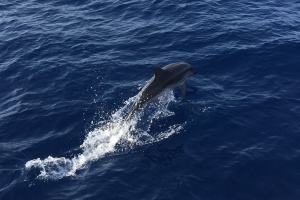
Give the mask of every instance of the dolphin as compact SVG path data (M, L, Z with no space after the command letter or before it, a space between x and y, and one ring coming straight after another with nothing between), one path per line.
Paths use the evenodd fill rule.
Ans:
M188 64L183 62L174 63L167 65L162 68L154 67L153 69L154 75L147 83L142 89L139 93L137 99L127 114L124 120L128 121L134 113L138 110L142 108L148 103L156 99L160 96L165 92L173 89L178 86L181 86L181 96L184 97L186 92L186 88L185 83L186 79L196 73L195 69Z

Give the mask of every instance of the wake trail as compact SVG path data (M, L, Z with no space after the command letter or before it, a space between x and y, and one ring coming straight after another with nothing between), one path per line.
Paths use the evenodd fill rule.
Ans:
M150 103L147 107L136 114L133 118L128 121L123 120L123 118L133 103L136 97L130 98L123 107L111 115L110 120L102 121L98 127L87 133L86 138L80 146L81 153L69 158L65 157L55 157L49 156L44 159L36 158L25 163L25 168L28 172L32 169L38 169L39 173L36 178L39 179L56 180L71 176L76 176L77 171L84 168L89 164L103 158L109 154L114 153L116 154L128 151L137 147L157 142L167 138L183 129L184 124L180 124L170 125L166 130L153 134L150 133L150 129L153 119L158 119L173 115L175 114L167 109L170 102L176 101L172 91L168 91L155 102Z

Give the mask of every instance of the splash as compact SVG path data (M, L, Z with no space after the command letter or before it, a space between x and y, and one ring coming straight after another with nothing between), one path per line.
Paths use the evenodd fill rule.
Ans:
M103 158L108 155L113 153L117 154L125 151L129 151L137 147L157 142L167 138L174 134L179 132L183 128L184 124L178 124L169 126L166 130L153 134L150 133L150 129L153 119L158 119L173 115L175 114L167 109L169 102L176 101L172 91L169 91L159 98L157 102L150 103L143 111L139 112L129 121L124 121L123 117L133 103L136 97L133 97L128 100L123 107L111 115L111 119L107 121L103 121L99 122L99 127L87 133L86 137L83 143L80 145L81 153L71 158L61 157L57 158L50 156L42 160L39 158L29 161L25 164L25 168L29 170L34 168L39 170L39 175L37 175L37 179L47 179L56 180L61 179L64 177L75 176L77 171L84 168L89 164Z

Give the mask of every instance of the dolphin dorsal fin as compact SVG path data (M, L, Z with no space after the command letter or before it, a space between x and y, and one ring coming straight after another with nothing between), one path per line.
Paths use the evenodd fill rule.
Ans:
M165 74L165 71L161 68L157 67L153 67L153 71L155 75L155 77L159 77L164 74Z

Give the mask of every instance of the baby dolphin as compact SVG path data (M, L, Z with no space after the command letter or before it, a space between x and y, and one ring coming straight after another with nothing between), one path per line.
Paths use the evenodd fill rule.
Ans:
M145 104L154 100L161 95L166 91L171 90L178 86L181 86L181 96L184 97L186 92L186 88L185 83L186 79L196 73L195 69L188 64L183 62L173 63L165 66L161 68L154 67L153 69L154 75L143 88L138 95L137 99L128 113L125 118L126 121L128 121L136 110L143 108Z

